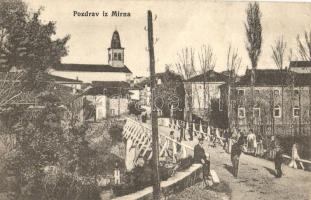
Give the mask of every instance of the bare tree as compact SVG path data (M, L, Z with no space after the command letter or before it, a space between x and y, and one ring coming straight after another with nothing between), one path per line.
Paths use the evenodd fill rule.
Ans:
M305 61L311 61L311 31L305 31L304 34L304 42L300 37L300 35L297 35L297 39L298 51L300 58ZM311 86L309 86L309 113L311 113ZM311 131L311 119L309 116L309 121L310 129ZM299 119L299 124L301 120L300 121L301 116ZM299 132L300 130L300 123L299 125ZM298 99L300 100L300 98ZM300 101L299 102L300 105ZM300 93L299 94L300 96Z
M306 31L305 30L304 37L304 42L300 37L300 35L297 35L297 39L298 51L299 54L301 59L307 61L311 61L311 30L309 33Z
M194 50L191 48L185 47L187 48L182 49L180 53L177 54L178 58L178 59L175 65L179 74L181 75L184 80L187 80L192 77L196 74L196 72L194 64ZM186 106L188 109L186 110L185 117L187 121L191 121L192 111L192 91L191 84L187 83L185 83L185 87L186 102Z
M280 71L281 79L281 112L282 128L284 132L284 94L284 74L283 65L285 57L285 53L287 45L285 41L284 43L283 36L280 36L275 42L274 46L271 46L272 50L272 59L274 60L275 64ZM285 73L287 73L286 71Z
M210 74L213 69L214 71L216 61L215 56L213 52L213 49L209 46L203 45L201 48L200 53L199 51L198 55L200 66L200 71L203 76L203 108L205 112L206 110L205 116L209 117L210 113L210 91L209 84L207 84L209 74ZM199 91L197 96L199 103L200 101L200 96Z
M247 17L247 22L245 23L245 27L248 43L247 41L246 47L249 57L251 61L252 68L251 75L251 95L252 101L251 105L253 106L254 102L254 97L253 92L254 94L255 73L257 66L258 60L261 53L262 35L261 17L261 13L257 2L253 2L255 3L249 3L246 11ZM253 117L251 117L251 125L253 122Z
M242 60L240 56L238 56L238 49L232 51L231 45L230 44L228 48L227 59L227 69L229 77L228 78L228 90L227 103L228 117L229 123L228 121L229 128L229 132L231 132L231 126L230 126L232 122L231 107L232 107L231 102L232 98L231 100L232 95L234 100L235 99L236 99L235 95L233 96L231 93L232 87L234 90L235 86L234 84L236 81L237 73L240 68L241 64L241 60Z

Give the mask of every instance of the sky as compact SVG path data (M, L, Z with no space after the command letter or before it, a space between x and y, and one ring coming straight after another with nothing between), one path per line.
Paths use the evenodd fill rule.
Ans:
M134 76L149 76L149 55L147 50L148 42L147 33L144 29L147 25L147 10L151 10L154 17L154 38L158 38L155 47L156 72L162 72L167 64L173 66L178 60L177 55L183 48L190 47L195 50L196 68L199 69L198 54L203 44L211 46L216 58L216 64L215 71L222 71L226 69L227 52L229 44L237 50L242 59L240 73L244 73L246 68L251 66L245 46L247 40L245 32L245 27L247 2L201 1L179 1L175 0L165 1L152 1L138 0L134 1L82 0L55 0L51 1L45 0L25 0L30 10L34 11L40 7L45 7L40 18L45 22L56 21L56 37L63 37L68 34L72 36L68 43L69 54L61 60L65 63L94 64L108 64L107 48L109 48L113 31L118 30L121 40L121 44L125 49L125 65L133 72ZM302 35L305 30L311 31L311 3L300 3L260 2L263 41L262 46L262 52L259 59L258 68L276 68L271 56L272 52L271 47L281 35L287 43L287 47L293 49L293 59L297 61L297 44L296 40L297 34ZM130 12L131 17L101 17L103 11L110 13L115 10L122 12ZM100 12L100 17L81 17L73 16L73 11L84 12ZM287 58L284 66L288 66Z

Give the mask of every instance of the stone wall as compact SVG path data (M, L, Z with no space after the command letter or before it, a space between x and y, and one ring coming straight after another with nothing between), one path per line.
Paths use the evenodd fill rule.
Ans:
M169 196L181 191L186 188L190 186L195 184L202 176L202 165L200 164L193 164L191 167L183 171L177 173L166 181L162 181L161 184L161 199L165 199L169 197ZM152 187L148 187L144 189L135 193L116 198L114 200L146 200L153 200Z

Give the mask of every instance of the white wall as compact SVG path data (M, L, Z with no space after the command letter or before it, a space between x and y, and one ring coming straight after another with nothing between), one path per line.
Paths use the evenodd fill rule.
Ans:
M130 75L132 74L128 73L116 72L88 72L62 71L50 70L50 72L49 73L56 76L65 77L63 78L77 79L82 81L85 83L90 83L93 81L126 81L131 77Z
M130 90L128 91L132 93L130 96L132 100L140 100L140 90Z
M217 82L214 83L205 83L205 91L204 88L204 83L192 83L192 91L193 103L192 105L194 109L197 108L201 109L204 108L204 94L205 92L206 96L205 108L211 103L206 101L213 99L211 98L220 98L220 91L219 86L225 83ZM209 97L208 98L208 93L211 96Z
M292 66L291 71L299 73L311 73L311 67L293 67Z

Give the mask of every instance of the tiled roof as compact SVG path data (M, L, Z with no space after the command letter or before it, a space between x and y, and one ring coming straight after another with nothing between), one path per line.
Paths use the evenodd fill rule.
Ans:
M87 90L85 94L88 95L103 95L104 93L109 96L114 95L118 95L119 93L126 94L128 93L128 89L130 89L130 84L126 82L118 81L112 82L114 81L94 81L96 82L91 82L93 83L93 87Z
M58 83L82 83L82 81L73 79L66 78L53 75L49 74L43 74L43 78L46 78L46 80L52 80Z
M91 83L95 86L101 87L104 88L129 88L130 86L130 84L126 82L122 81L94 81Z
M72 71L91 72L116 72L129 73L133 73L127 68L128 67L124 65L124 67L113 67L110 65L91 64L59 64L53 67L54 70L61 71Z
M290 68L303 67L310 67L311 69L311 61L291 61L289 66Z
M193 77L185 81L188 82L226 82L228 78L229 77L225 75L214 71L212 70L209 71L204 74L201 74Z
M257 69L255 73L255 81L254 85L257 86L278 86L282 85L282 81L283 79L283 84L289 83L293 80L294 80L294 84L298 86L302 86L311 85L311 74L301 74L284 70L281 71L277 69ZM251 82L251 70L247 70L245 75L241 77L239 81L234 85L238 86L250 86Z
M53 75L51 75L46 73L42 73L41 75L40 73L40 79L44 81L53 81L57 83L82 83L82 81L73 79L65 78ZM7 80L21 80L21 79L25 74L22 72L0 72L0 81Z

